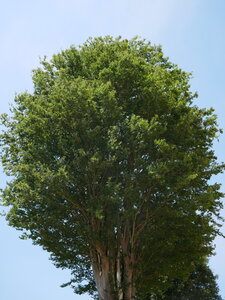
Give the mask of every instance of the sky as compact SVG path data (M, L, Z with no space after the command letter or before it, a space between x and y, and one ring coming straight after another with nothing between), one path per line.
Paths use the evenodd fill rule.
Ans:
M225 0L98 0L10 0L6 1L0 0L1 7L0 14L0 112L8 112L9 104L13 102L15 94L26 91L32 91L31 71L39 65L39 59L45 55L49 56L73 45L80 45L89 37L111 35L115 37L131 38L137 35L150 41L154 44L162 45L164 53L173 62L179 65L183 70L192 72L191 89L198 92L199 96L195 103L200 107L214 107L217 115L220 127L225 129L225 113L224 109L225 97ZM3 217L0 217L0 299L5 300L45 300L49 299L60 300L87 300L91 298L87 295L81 296L75 295L70 287L60 288L61 284L69 281L71 275L68 271L55 268L49 258L49 254L37 246L32 245L31 241L19 239L20 233L7 225ZM216 249L216 255L210 259L210 265L215 273L219 275L218 281L221 293L225 299L225 239L218 237L215 241ZM219 161L224 161L225 133L220 137L220 141L215 143L214 148ZM216 177L217 182L222 183L222 191L225 191L224 174ZM0 169L0 186L4 187L7 179Z

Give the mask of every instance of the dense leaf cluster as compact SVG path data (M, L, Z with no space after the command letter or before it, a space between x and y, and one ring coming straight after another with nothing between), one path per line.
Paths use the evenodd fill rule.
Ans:
M222 300L221 296L219 295L219 291L218 286L216 280L217 278L210 269L207 264L200 264L202 265L197 265L195 270L191 273L189 277L186 281L178 280L173 280L171 286L167 290L162 292L161 294L148 296L146 300L205 300Z

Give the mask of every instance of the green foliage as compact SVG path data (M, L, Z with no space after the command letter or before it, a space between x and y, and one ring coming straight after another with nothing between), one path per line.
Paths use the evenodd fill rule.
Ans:
M94 292L95 288L91 267L90 250L100 243L107 249L117 250L121 231L126 233L129 244L136 257L135 270L135 280L139 296L166 286L169 278L187 278L194 267L194 262L200 262L213 251L212 241L219 232L218 220L222 194L219 190L219 184L208 183L211 177L221 172L224 166L218 163L212 148L213 142L220 132L212 109L201 109L193 104L193 99L197 96L190 91L189 82L190 74L183 71L164 57L161 48L142 40L134 39L129 41L107 37L91 39L78 49L73 47L53 56L49 63L46 58L41 62L42 66L33 72L34 93L17 94L11 116L2 116L2 122L7 128L1 136L2 152L2 163L6 173L13 177L3 192L3 203L11 207L7 217L10 225L24 230L33 241L51 253L51 257L57 267L72 269L73 278L71 284L76 283L75 292Z
M195 270L191 273L187 281L173 280L171 287L166 290L165 292L160 295L149 297L147 299L168 300L223 300L219 295L219 291L218 286L216 280L217 278L206 264L202 264L197 266Z

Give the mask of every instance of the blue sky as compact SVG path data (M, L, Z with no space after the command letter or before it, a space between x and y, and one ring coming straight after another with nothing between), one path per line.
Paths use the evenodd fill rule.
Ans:
M193 78L191 84L193 90L198 91L199 97L195 103L201 107L214 107L218 116L220 126L225 129L225 114L224 110L225 96L225 0L110 0L41 0L37 1L19 0L1 1L0 20L0 112L7 112L9 104L13 102L14 95L25 90L32 91L31 70L39 65L39 57L49 56L72 45L82 44L89 36L120 35L125 38L130 38L136 35L148 39L154 44L161 44L166 55L184 70L193 72ZM23 241L18 238L19 233L6 225L4 218L0 218L0 237L1 241L0 254L0 287L2 300L33 300L48 299L61 300L90 299L90 296L76 296L70 288L59 288L60 284L70 279L69 272L56 269L48 259L49 255L39 247L32 245L30 241ZM219 237L216 241L216 255L210 260L210 264L215 272L219 275L219 283L221 294L225 299L225 240ZM215 149L219 160L224 160L225 134L220 139L220 143L215 143ZM223 183L222 190L225 190L224 175L216 177L217 181ZM0 186L4 186L6 177L0 172Z

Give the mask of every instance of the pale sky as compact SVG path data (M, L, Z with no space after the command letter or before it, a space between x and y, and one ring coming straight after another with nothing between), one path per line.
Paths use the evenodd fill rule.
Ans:
M225 129L225 114L224 110L225 96L225 0L108 0L41 0L37 1L23 0L0 0L0 80L1 84L0 93L0 112L7 112L9 104L13 102L14 94L27 90L32 92L31 70L39 65L39 57L48 56L67 48L72 44L77 45L81 44L89 37L110 35L130 38L137 35L150 41L154 44L161 44L165 54L172 62L177 63L184 71L193 71L193 78L191 84L193 90L199 92L199 97L195 103L200 107L214 107L218 116L220 126ZM0 299L5 300L63 300L90 299L89 295L83 296L75 295L70 287L62 289L58 286L71 278L69 272L56 269L48 259L49 255L37 246L33 246L30 241L23 241L18 238L19 234L16 230L7 226L2 216L0 222L0 236L1 240L0 255ZM219 237L216 241L216 255L210 260L210 264L215 273L219 275L219 283L221 294L225 299L225 240ZM220 142L215 144L216 153L220 161L224 160L225 134L220 137ZM217 182L223 183L222 190L225 191L224 174L216 178ZM6 177L0 172L0 186L4 187Z

